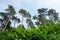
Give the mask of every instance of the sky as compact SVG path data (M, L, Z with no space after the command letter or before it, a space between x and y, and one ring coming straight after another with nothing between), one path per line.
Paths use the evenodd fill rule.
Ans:
M60 7L59 3L60 5L60 0L0 0L0 11L2 11L7 8L9 4L14 6L16 10L17 11L22 8L28 10L30 12L32 12L31 14L35 15L33 13L36 13L34 12L37 11L38 8L44 8L42 7L47 8L52 8L58 10L56 11L60 11Z
M18 12L18 10L22 9L22 8L28 11L32 16L36 14L37 14L37 9L42 8L47 8L52 9L50 8L57 10L59 13L60 9L60 0L0 0L0 13L2 10L3 12L5 8L6 9L8 6L9 5L13 5L16 11L17 12ZM18 15L19 14L17 14L17 15Z

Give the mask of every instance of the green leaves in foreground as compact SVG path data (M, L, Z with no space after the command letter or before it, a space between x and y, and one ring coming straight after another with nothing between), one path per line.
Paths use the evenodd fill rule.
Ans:
M14 28L10 30L5 30L4 32L0 33L0 40L60 40L60 28L59 24L53 25L55 26L51 25L53 26L51 27L44 25L37 27L39 28L28 29L18 28Z

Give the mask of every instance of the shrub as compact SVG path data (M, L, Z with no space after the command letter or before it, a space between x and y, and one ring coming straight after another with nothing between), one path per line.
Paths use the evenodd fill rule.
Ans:
M17 28L13 28L10 30L6 29L4 32L0 33L0 40L60 40L60 28L59 24L50 25L53 27L51 27L44 25L38 26L38 28L29 29Z

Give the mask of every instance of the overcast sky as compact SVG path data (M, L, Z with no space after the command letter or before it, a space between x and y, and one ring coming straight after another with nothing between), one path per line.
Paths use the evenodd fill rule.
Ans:
M50 8L48 9L52 8L58 11L59 13L60 9L60 0L0 0L0 11L2 11L8 7L8 4L13 5L16 11L18 12L18 10L22 8L27 10L28 11L33 15L37 13L37 9L40 8Z

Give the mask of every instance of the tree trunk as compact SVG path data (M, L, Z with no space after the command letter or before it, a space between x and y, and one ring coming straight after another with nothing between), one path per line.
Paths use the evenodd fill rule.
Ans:
M23 28L23 15L22 17L21 24L21 28Z
M4 31L6 28L9 22L10 16L12 16L12 14L10 15L9 16L6 20L5 25L5 26L2 31Z
M9 22L9 18L7 19L6 20L6 21L4 25L5 25L5 26L2 31L4 31L6 28Z
M15 19L14 21L14 28L15 26Z

